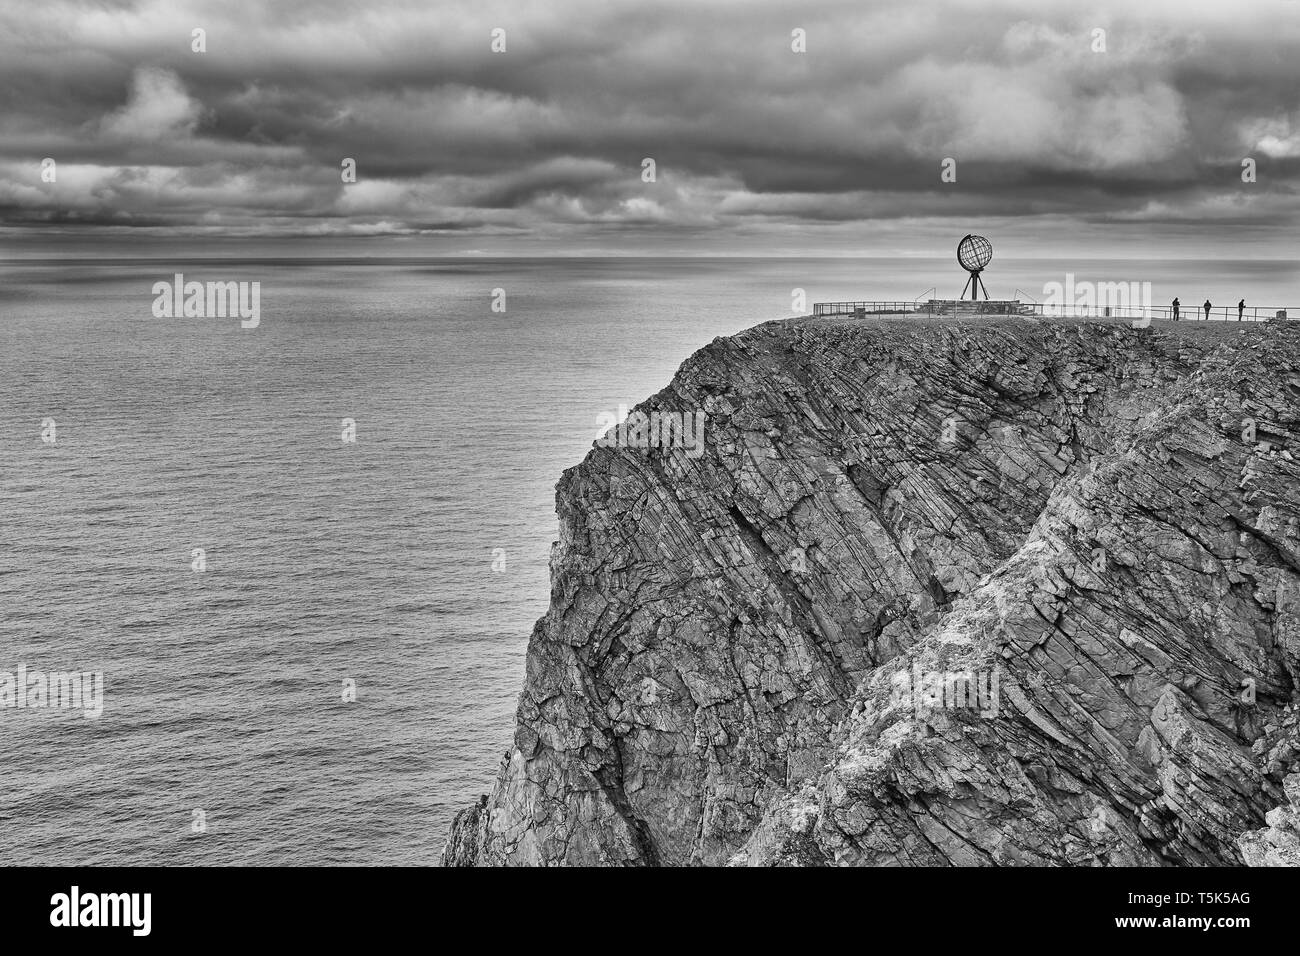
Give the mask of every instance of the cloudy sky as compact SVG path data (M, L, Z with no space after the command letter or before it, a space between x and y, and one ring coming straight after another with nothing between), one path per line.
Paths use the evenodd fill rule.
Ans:
M0 1L0 255L129 254L186 246L330 254L943 254L967 231L997 234L1003 254L1296 257L1300 240L1300 4L1294 0L1130 0L1107 7L1069 0L733 2L729 0L514 0L322 0ZM343 159L356 159L357 182L342 182ZM1255 160L1257 182L1242 183L1242 160ZM940 181L945 158L956 160L956 182ZM194 29L206 30L206 52L192 51ZM55 182L41 178L45 158L55 160ZM806 53L793 52L795 30L805 31ZM655 182L642 178L645 158L655 161ZM504 31L505 52L490 49L497 29Z

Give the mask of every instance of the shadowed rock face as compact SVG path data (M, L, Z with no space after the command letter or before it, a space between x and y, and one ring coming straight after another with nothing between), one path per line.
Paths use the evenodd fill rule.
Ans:
M1300 456L1300 329L1283 325L1133 329L1124 324L1024 320L843 322L804 319L769 323L701 349L642 410L705 411L707 452L693 459L682 449L597 448L557 486L561 539L553 549L551 608L533 631L514 741L487 801L458 815L443 858L448 865L631 864L953 865L1235 863L1268 857L1270 825L1289 825L1282 784L1300 749L1293 698L1300 665Z

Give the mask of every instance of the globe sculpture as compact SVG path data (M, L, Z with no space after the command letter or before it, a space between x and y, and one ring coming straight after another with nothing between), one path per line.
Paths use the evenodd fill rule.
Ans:
M972 301L977 299L977 290L982 290L986 301L989 295L979 275L992 259L992 245L985 237L974 235L967 235L959 243L957 250L957 259L960 265L970 273L969 277L963 289L961 299L965 296L966 287L970 288Z

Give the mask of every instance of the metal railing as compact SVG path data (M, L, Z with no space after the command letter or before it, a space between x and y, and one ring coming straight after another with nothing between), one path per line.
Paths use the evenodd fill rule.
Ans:
M874 301L872 302L848 302L814 303L814 315L842 315L860 312L871 314L926 312L926 303L918 301Z
M969 315L1019 315L1068 318L1104 318L1141 319L1149 316L1154 319L1174 320L1173 306L1111 306L1093 307L1069 305L1055 305L1015 300L929 300L924 302L888 301L821 302L813 305L813 316L849 315L854 316L905 314L938 316ZM1247 307L1239 312L1236 306L1212 307L1208 313L1202 308L1179 310L1178 321L1236 321L1259 322L1287 316L1296 309L1271 307Z

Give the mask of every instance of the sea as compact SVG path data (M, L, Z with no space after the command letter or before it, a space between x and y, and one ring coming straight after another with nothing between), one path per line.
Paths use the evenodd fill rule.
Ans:
M683 359L712 340L767 320L808 312L816 300L956 298L966 276L952 259L557 258L505 259L470 257L409 259L11 259L0 261L0 827L7 864L436 865L454 812L488 790L511 739L529 631L547 607L556 479L590 450L599 420L664 388ZM1047 282L1152 282L1154 300L1300 307L1300 269L1290 261L995 260L984 277L993 298L1043 299ZM260 322L246 329L238 317L159 317L154 286L180 275L188 282L260 282ZM86 707L18 706L17 677L59 673L101 675L102 713L89 717Z

